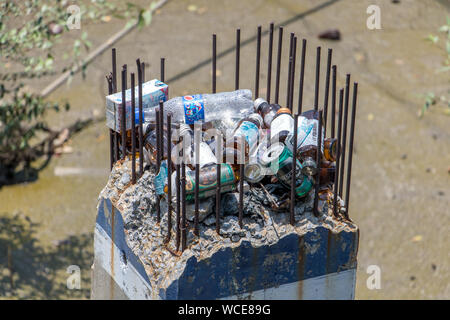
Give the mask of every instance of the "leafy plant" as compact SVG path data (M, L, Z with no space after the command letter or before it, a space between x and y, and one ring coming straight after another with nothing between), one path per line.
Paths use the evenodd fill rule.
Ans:
M33 80L44 78L40 82L49 77L72 69L75 65L80 65L83 52L88 51L92 45L85 31L70 34L67 22L71 15L66 9L74 3L64 0L24 0L18 1L0 0L0 141L0 187L3 180L13 178L19 165L29 169L31 162L45 155L51 154L53 149L52 142L60 132L49 128L45 121L45 115L50 111L69 110L69 105L62 106L45 100L38 94L33 93ZM108 21L113 17L124 19L139 26L150 24L152 7L145 9L128 2L100 0L76 1L79 8L81 26ZM60 71L54 67L56 60L64 60L66 65ZM59 51L64 44L62 57L55 56L56 47ZM71 127L79 130L79 123ZM74 39L74 34L79 36Z

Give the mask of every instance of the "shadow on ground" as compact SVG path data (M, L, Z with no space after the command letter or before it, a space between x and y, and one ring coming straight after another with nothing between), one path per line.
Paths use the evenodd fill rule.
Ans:
M93 260L92 245L93 235L91 233L68 237L47 248L40 245L36 235L39 224L35 223L28 217L21 214L0 214L0 298L37 299L76 299L89 298L90 290L90 268ZM67 268L72 265L79 266L81 289L68 290L67 279L75 274L67 273Z

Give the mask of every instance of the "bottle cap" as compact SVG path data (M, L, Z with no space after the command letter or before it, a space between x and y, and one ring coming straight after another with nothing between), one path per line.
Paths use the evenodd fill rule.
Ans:
M312 176L316 175L317 171L317 165L315 161L311 158L309 157L305 159L302 164L302 173L308 176Z
M263 118L258 113L254 113L250 115L249 114L248 118L258 122L259 123L259 127L262 127L263 125Z
M260 181L264 178L263 168L260 164L256 163L250 163L245 165L244 170L244 179L251 183L256 183Z
M254 106L256 111L259 111L260 107L265 103L268 104L268 102L262 98L257 98L254 102Z
M291 114L291 112L289 108L280 108L277 112L276 114L286 113Z

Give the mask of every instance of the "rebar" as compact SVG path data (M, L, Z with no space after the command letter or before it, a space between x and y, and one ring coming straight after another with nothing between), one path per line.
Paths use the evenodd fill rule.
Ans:
M342 135L342 139L341 160L341 164L339 182L339 196L342 197L343 193L343 187L345 167L346 144L347 130L348 108L349 101L350 79L350 74L347 74L346 77L345 93L344 102L343 124Z
M295 225L295 220L294 216L295 212L295 203L296 195L295 188L297 176L297 163L296 159L297 149L297 145L298 123L298 114L294 114L294 123L293 144L293 170L291 178L291 191L290 195L291 199L290 204L290 217L289 221L291 225Z
M237 90L239 87L239 79L240 73L239 75L240 67L240 29L237 29L236 32L236 51L235 70L235 89Z
M342 128L343 106L343 101L344 89L340 89L339 94L339 100L338 123L337 139L336 156L335 174L334 187L333 210L333 216L337 218L337 208L338 188L339 179L340 165L341 141L342 140L340 140Z
M168 112L167 117L167 159L167 202L168 206L167 227L168 232L167 234L166 243L170 241L171 236L172 224L172 183L171 179L172 175L172 170L171 147L171 119L172 115L171 112Z
M320 66L321 50L321 46L317 47L316 56L316 69L315 86L314 105L314 110L317 111L318 109L319 94L320 78Z
M131 181L133 185L136 183L136 140L135 119L135 75L136 74L132 73L130 74L131 78L131 142L132 146L131 153L131 161L132 161L131 165L132 177Z
M300 67L300 71L299 88L298 107L298 114L302 114L303 94L304 81L305 61L306 50L307 40L303 38L302 43L302 51Z
M345 215L348 220L349 218L349 205L350 195L351 177L352 161L353 149L354 133L355 127L356 113L357 97L358 83L355 82L353 88L352 112L352 114L350 131L350 135L348 155L347 172L347 177L345 203L346 208Z
M121 142L122 152L121 159L125 161L126 155L126 100L127 78L127 66L123 64L122 73L122 105L121 114L122 118L121 125Z
M260 69L260 65L261 45L261 26L258 26L257 31L257 38L256 57L256 61L255 80L255 94L254 98L257 99L259 96L259 87Z
M335 127L336 107L336 78L337 74L336 65L332 65L332 97L331 104L332 108L331 113L331 138L335 138Z
M324 129L324 136L326 137L327 122L328 112L329 89L330 81L331 62L332 60L332 50L330 47L328 50L327 62L326 77L325 82L324 103L323 109L324 111L324 121L323 125Z
M274 22L270 23L269 31L269 35L268 56L268 61L267 82L267 86L266 99L268 103L270 103L271 93L271 85L272 65L272 60L273 46L273 42Z
M143 163L144 165L143 144L144 144L143 139L143 134L144 136L143 129L143 102L142 83L143 85L142 76L142 66L140 62L140 59L137 59L136 62L138 74L138 102L139 124L138 129L139 151L139 176L143 175L144 168Z
M318 203L319 199L320 177L321 166L321 162L322 136L322 131L323 119L322 121L323 114L323 110L319 110L318 137L318 146L316 154L316 156L317 172L315 180L315 192L313 212L316 217L319 216Z
M280 79L281 65L282 46L283 28L284 27L280 26L279 29L278 45L277 64L276 74L275 93L275 103L278 104L279 100Z

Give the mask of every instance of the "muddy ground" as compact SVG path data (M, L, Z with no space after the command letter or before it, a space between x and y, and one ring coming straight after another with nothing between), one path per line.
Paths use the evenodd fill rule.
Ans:
M324 1L264 0L215 2L204 0L172 0L155 15L150 26L134 31L116 43L119 66L126 63L134 70L136 57L147 61L147 79L159 76L159 57L166 57L166 76L171 96L210 91L210 46L212 33L218 33L218 53L224 53L218 60L218 90L232 90L234 86L234 51L235 28L241 27L241 40L253 39L241 48L241 87L254 88L255 29L260 23L266 31L270 21L285 26L285 43L280 100L284 104L286 83L288 31L308 39L305 93L305 105L312 105L313 95L315 48L321 44L324 68L327 48L333 48L333 62L338 65L338 86L343 87L346 73L359 83L358 106L350 208L350 216L361 229L356 299L450 299L450 293L450 183L450 142L449 117L442 106L432 106L422 119L416 115L425 100L420 95L430 91L441 93L449 89L449 74L435 72L444 59L444 44L432 45L424 39L431 33L435 34L450 13L449 2L435 0L367 1L356 0ZM97 196L107 181L109 161L108 133L104 123L97 123L73 137L68 144L72 149L71 153L55 156L34 182L0 188L0 209L2 222L11 224L15 234L5 241L21 243L11 252L14 275L12 285L7 268L7 259L0 256L0 298L89 298L92 234L95 222ZM110 54L108 50L92 63L84 80L78 74L69 86L64 85L52 94L49 99L71 102L72 110L49 116L49 123L61 127L78 118L104 112L106 87L105 75L110 69ZM107 23L82 27L91 34L94 48L123 27L124 23L113 19ZM381 30L369 30L366 26L366 9L372 3L381 7ZM82 273L82 290L67 290L66 284L68 265L78 265ZM381 269L381 289L371 290L367 286L367 267L375 264ZM265 96L267 49L268 36L262 39L261 95ZM329 28L338 28L342 35L341 41L318 40L317 33ZM31 223L22 217L13 217L17 211L29 217ZM35 84L38 91L46 84Z

